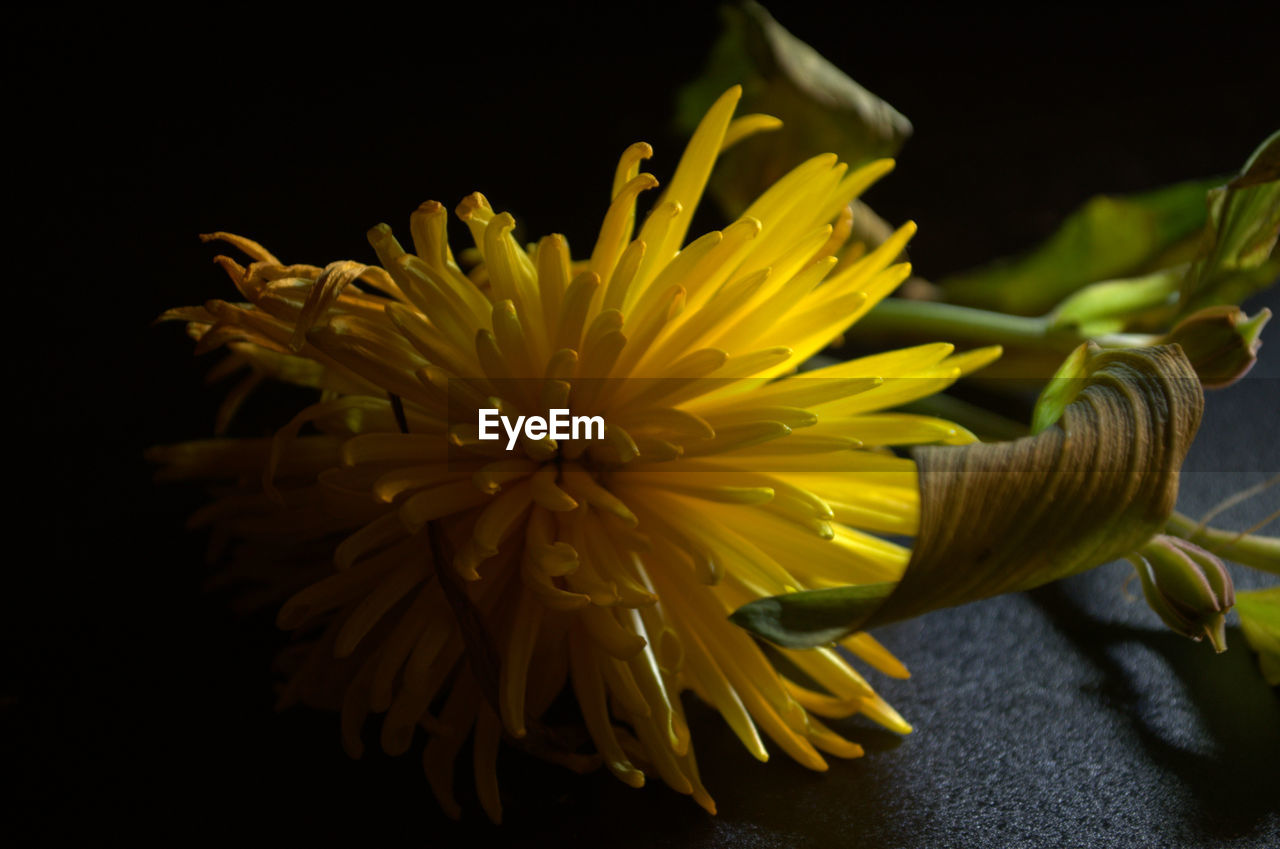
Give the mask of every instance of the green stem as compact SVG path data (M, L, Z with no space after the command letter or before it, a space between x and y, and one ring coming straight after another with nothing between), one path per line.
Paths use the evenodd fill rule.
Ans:
M1018 315L1010 315L937 301L911 301L904 298L886 298L858 321L858 332L896 334L900 336L925 336L936 339L962 339L1027 348L1046 348L1069 351L1080 343L1079 339L1067 339L1068 334L1051 333L1047 319Z
M1175 512L1166 523L1166 531L1194 543L1219 556L1250 567L1280 575L1280 538L1247 534L1208 527L1200 529L1199 524L1185 515Z
M903 405L900 409L906 412L939 417L960 425L968 429L985 441L1006 441L1013 440L1029 435L1028 426L959 398L945 394L936 394Z

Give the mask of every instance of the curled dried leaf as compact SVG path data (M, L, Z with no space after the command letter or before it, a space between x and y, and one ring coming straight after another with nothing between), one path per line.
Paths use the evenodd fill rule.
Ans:
M1025 590L1090 569L1134 550L1164 528L1176 502L1180 467L1198 427L1203 407L1203 393L1191 364L1177 346L1091 352L1079 384L1058 419L1036 435L1005 443L921 447L915 450L921 496L920 527L911 558L900 581L854 587L801 592L758 600L734 612L732 620L758 635L786 647L819 646L862 629L1009 592Z

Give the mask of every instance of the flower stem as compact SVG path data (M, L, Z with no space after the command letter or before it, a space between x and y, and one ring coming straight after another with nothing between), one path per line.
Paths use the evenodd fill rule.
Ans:
M1014 315L935 301L925 301L902 298L889 298L880 303L858 322L858 332L912 337L957 338L975 342L1054 351L1067 353L1090 338L1103 347L1142 347L1158 344L1160 336L1141 333L1109 333L1087 338L1071 325L1054 326L1049 316L1031 317Z
M900 409L907 412L943 418L967 428L985 441L1005 441L1014 440L1028 435L1029 430L1026 425L975 404L947 394L937 394L905 404Z
M940 338L956 338L1023 347L1043 347L1052 340L1054 349L1062 346L1057 334L1050 334L1048 321L1042 317L1018 316L939 302L892 298L882 301L858 322L858 331ZM1066 346L1069 351L1073 344Z
M1202 528L1192 519L1175 511L1166 524L1167 531L1202 547L1219 556L1250 567L1280 575L1280 538L1235 532L1209 527Z

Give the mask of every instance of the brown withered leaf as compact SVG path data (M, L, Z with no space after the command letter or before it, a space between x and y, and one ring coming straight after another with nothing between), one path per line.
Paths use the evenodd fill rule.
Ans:
M814 155L831 152L853 168L877 158L894 156L912 131L911 123L896 109L860 85L806 43L788 31L757 1L722 6L724 28L701 75L683 88L678 97L676 122L681 132L691 132L712 102L729 86L742 84L741 113L764 113L782 120L781 128L751 139L749 143L723 153L711 178L711 192L728 216L736 216L766 188L802 161Z
M795 593L758 600L736 611L731 619L755 634L787 648L824 645L856 631L1009 592L1025 590L1090 569L1134 550L1163 528L1176 502L1180 467L1199 426L1204 395L1190 362L1176 346L1099 351L1090 354L1079 388L1057 422L1035 435L1009 442L917 448L913 453L919 472L922 519L911 557L901 581Z

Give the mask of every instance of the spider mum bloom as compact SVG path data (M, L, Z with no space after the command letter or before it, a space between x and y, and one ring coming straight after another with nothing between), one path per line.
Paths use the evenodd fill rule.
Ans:
M228 396L220 425L253 386L267 377L322 390L320 398L267 440L216 439L155 449L168 477L238 479L239 485L196 517L237 542L236 569L306 584L283 604L278 624L318 635L298 645L284 699L340 707L346 748L359 757L367 715L381 713L380 744L389 754L404 753L423 729L426 776L446 813L458 815L452 784L455 758L470 738L479 800L493 820L502 816L495 765L501 738L577 769L603 764L625 783L639 788L649 773L715 811L699 777L680 693L688 689L716 708L754 757L768 759L764 736L812 770L826 770L825 754L856 758L862 750L820 721L860 713L898 733L911 728L835 649L767 652L726 616L751 599L799 590L898 579L910 551L877 535L911 535L919 522L915 468L887 446L973 440L965 430L942 420L882 411L934 392L998 356L997 348L954 355L949 344L927 345L794 374L909 275L907 264L893 264L915 229L908 223L875 250L848 244L852 200L893 166L885 159L850 172L831 155L814 157L783 177L729 227L686 242L689 224L719 150L777 122L763 115L733 119L739 89L720 97L701 122L665 191L639 223L636 198L659 183L638 167L652 152L643 142L623 152L596 243L576 262L558 234L524 247L512 237L514 220L474 193L456 209L474 240L477 263L465 273L446 241L446 209L430 201L411 216L412 253L382 224L368 233L379 264L286 265L249 239L218 233L253 259L247 266L218 257L247 303L214 302L165 314L186 322L201 351L225 346L251 376ZM603 438L558 440L526 430L513 441L480 439L478 412L486 408L512 419L562 409L603 419ZM905 678L906 669L868 634L855 634L842 645L882 673ZM548 707L569 687L590 740L575 742L549 723ZM320 562L321 576L283 563Z

